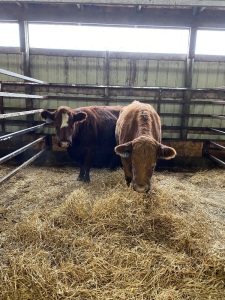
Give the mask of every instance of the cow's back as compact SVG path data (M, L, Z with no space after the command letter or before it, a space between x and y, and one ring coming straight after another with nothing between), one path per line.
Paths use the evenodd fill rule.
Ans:
M116 136L117 144L125 143L131 141L136 138L142 135L146 135L151 137L155 139L156 141L161 142L161 124L160 119L156 111L151 105L142 103L138 101L133 101L130 105L123 107L123 108L117 121L116 130Z
M109 143L113 139L114 142L115 138L115 131L116 123L120 113L122 107L118 106L109 107L107 106L92 106L88 107L79 108L79 110L84 112L87 114L87 118L85 122L80 123L79 126L78 132L76 132L75 136L79 135L82 143L85 144L95 143L98 144L102 142L107 140Z

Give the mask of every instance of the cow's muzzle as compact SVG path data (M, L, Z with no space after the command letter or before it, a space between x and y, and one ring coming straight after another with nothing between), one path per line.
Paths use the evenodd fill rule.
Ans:
M69 141L59 141L59 143L58 143L60 147L66 148L70 146L71 144L71 142Z
M143 185L139 185L135 183L132 184L134 190L137 192L142 193L147 193L150 189L150 185L147 184Z

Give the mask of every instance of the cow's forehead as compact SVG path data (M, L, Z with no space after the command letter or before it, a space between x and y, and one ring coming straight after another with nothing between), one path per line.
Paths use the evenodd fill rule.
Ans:
M70 116L70 115L67 111L63 110L64 111L59 110L56 114L55 119L55 121L60 128L68 127Z
M70 116L66 113L62 113L61 124L60 128L68 127L69 117Z
M133 141L133 148L132 152L133 154L138 156L139 157L146 157L153 158L157 155L158 149L158 144L154 139L150 139L146 138L147 139L137 139Z

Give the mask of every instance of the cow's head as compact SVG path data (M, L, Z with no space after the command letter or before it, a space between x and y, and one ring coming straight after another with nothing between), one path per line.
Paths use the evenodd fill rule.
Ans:
M157 141L152 138L144 136L141 136L127 143L119 145L115 148L115 152L123 158L122 161L126 160L125 163L129 165L130 172L132 173L132 179L131 183L135 191L140 192L148 192L150 188L150 181L153 174L154 169L156 165L157 159L162 158L167 160L176 157L176 150L172 148L157 142Z
M75 130L76 130L76 126L78 122L82 122L87 118L87 114L84 112L77 110L73 110L70 108L65 106L61 106L53 112L49 112L48 110L45 110L41 112L41 118L46 121L46 120L50 120L54 122L56 133L58 140L58 145L61 147L67 147L72 144L72 136Z

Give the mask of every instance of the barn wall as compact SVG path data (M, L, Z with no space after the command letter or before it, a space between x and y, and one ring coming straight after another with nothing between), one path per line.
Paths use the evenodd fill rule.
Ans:
M40 78L41 80L53 83L83 84L87 84L104 85L104 59L100 58L76 57L61 57L53 56L35 55L31 55L31 73L34 78Z
M152 58L152 55L145 55L134 53L115 53L110 55L107 66L106 53L93 52L88 57L88 53L80 55L74 52L74 56L38 54L31 51L30 60L31 77L52 83L90 85L128 86L135 87L155 87L184 88L186 83L186 60L181 58L178 60L169 57L160 59ZM223 85L225 78L225 62L204 62L196 61L194 64L192 82L194 88L208 88ZM34 98L33 103L33 109L54 109L61 105L66 105L74 108L96 104L101 105L105 105L104 95L90 94L76 94L77 99L60 100L64 92L51 95L55 96L59 96L59 98L39 100ZM182 126L182 120L181 116L183 107L182 103L174 103L170 103L160 104L159 114L169 114L161 116L162 126ZM126 105L128 99L130 103L134 99L147 101L157 109L157 104L152 102L157 97L143 92L139 98L131 94L115 93L110 95L109 105ZM16 54L0 54L0 60L1 66L7 70L21 74L23 73L23 64L22 55ZM204 104L204 99L202 104L190 104L190 114L221 115L225 115L225 105ZM215 119L209 117L199 118L189 116L188 126L193 127L208 127L225 128L225 120ZM19 110L26 110L26 100L19 98L4 98L5 113L12 111L15 107ZM188 133L187 139L203 139L224 140L225 136L214 134ZM180 139L180 131L163 131L163 139ZM26 125L7 125L6 123L5 128L6 132L11 132L26 128ZM1 81L18 81L18 79L4 75L0 75ZM175 100L167 95L163 95L163 100ZM40 117L37 113L34 117L34 121L40 121ZM49 128L44 130L47 133L53 133L53 129ZM13 120L26 120L26 117L20 117ZM40 95L46 95L46 93L37 93ZM207 100L217 101L217 100L208 98ZM75 96L72 94L67 94L67 96Z
M225 86L225 62L195 62L194 66L193 75L193 88L211 88Z
M22 55L20 54L6 54L0 53L0 65L1 69L3 69L20 74L23 74L22 63ZM0 75L0 81L17 81L19 80L13 77L1 74Z

